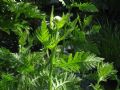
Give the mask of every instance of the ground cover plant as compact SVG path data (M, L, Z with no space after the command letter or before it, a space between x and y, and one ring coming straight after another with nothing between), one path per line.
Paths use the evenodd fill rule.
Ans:
M114 68L113 63L104 62L104 58L96 56L96 52L98 54L99 52L96 46L89 38L92 34L99 32L100 26L98 25L91 24L92 16L87 15L81 19L80 13L76 13L77 16L73 19L71 19L72 15L71 12L63 13L62 16L55 16L54 13L55 13L54 6L51 7L51 14L52 15L48 16L43 12L38 9L37 6L27 2L11 0L0 0L0 13L1 11L0 20L0 30L7 33L9 36L12 33L14 33L16 37L18 50L15 52L13 52L7 48L1 45L0 50L0 90L85 90L89 89L96 90L105 90L101 83L107 81L107 79L111 78L115 80L118 79L116 75L117 71ZM82 11L93 12L98 12L97 8L91 3L84 3L72 2L68 5L63 1L61 0L62 4L71 9L75 7ZM39 26L33 28L29 22L32 19L36 19L40 20ZM32 50L32 47L37 44L42 46L36 51ZM115 89L119 90L119 86ZM86 82L88 84L85 86Z

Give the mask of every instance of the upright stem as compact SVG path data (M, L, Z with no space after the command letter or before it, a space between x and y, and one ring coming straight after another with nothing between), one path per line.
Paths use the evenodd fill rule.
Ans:
M53 67L53 61L55 57L55 49L54 47L51 51L50 62L50 67L49 80L49 90L52 90L52 79Z

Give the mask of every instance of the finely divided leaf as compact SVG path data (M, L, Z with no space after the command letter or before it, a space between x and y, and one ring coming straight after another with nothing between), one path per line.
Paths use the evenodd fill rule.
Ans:
M45 18L42 22L41 28L37 28L39 29L36 31L37 38L46 46L49 40L50 35L48 30L47 25L45 20Z
M102 58L97 57L93 54L88 53L90 52L76 52L74 56L71 54L69 55L67 59L65 58L64 57L59 59L54 62L54 65L63 69L67 71L71 71L69 72L74 71L75 72L80 70L81 71L86 70L84 71L89 70L96 67L98 64L99 63L104 59Z
M104 63L100 65L99 65L97 69L98 69L98 73L99 81L104 81L110 76L114 75L116 72L116 71L113 66L113 65L108 63Z

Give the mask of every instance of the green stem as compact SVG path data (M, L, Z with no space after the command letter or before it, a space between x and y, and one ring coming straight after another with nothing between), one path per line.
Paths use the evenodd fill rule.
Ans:
M52 79L53 67L53 61L55 57L55 49L54 47L51 51L50 62L50 67L49 80L49 90L52 90Z

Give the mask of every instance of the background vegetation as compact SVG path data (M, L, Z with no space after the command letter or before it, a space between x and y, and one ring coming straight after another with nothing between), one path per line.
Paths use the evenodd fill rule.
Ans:
M98 1L90 0L50 0L52 1L46 0L1 0L0 3L0 90L118 90L120 89L119 84L120 84L119 75L120 61L119 63L120 42L119 44L120 37L119 28L119 13L120 15L119 6L119 0L110 1L104 0L96 0Z

